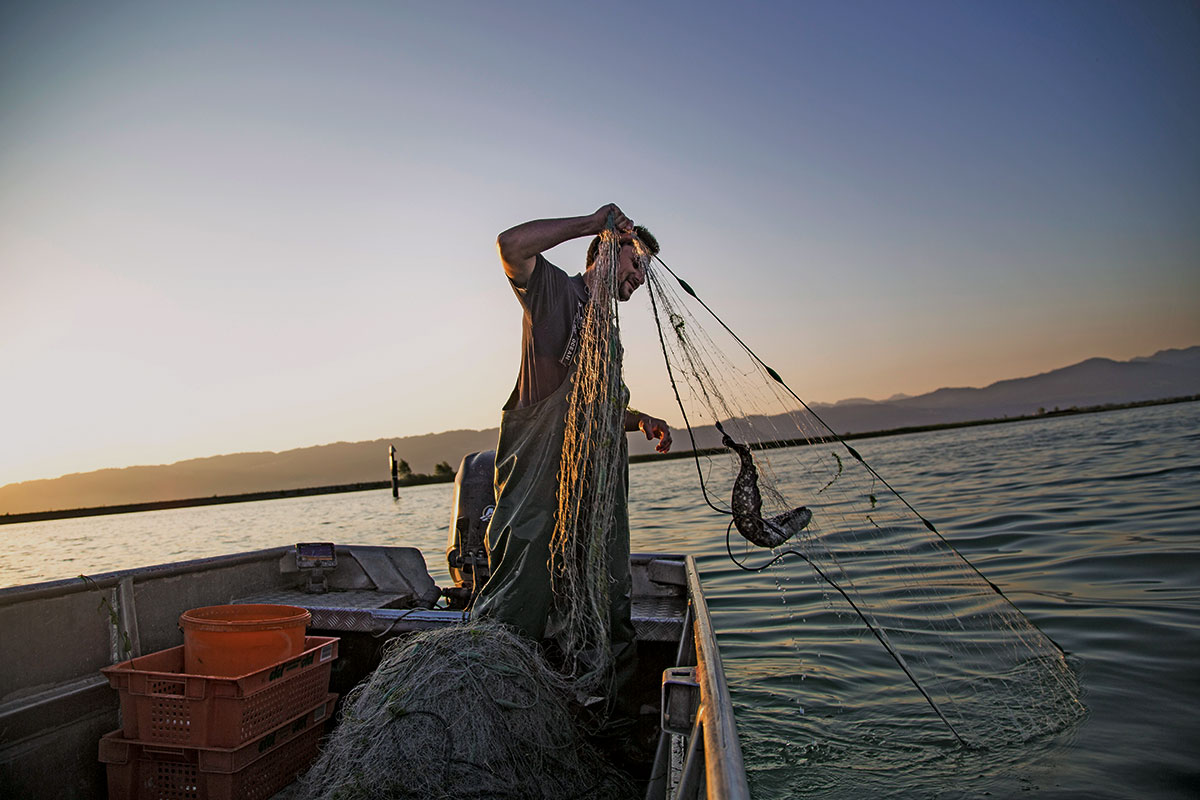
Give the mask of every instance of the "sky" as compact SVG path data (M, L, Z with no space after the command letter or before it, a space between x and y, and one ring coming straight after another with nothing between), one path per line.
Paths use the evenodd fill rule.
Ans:
M541 2L37 2L0 5L0 484L104 468L496 425L519 366L520 312L495 255L496 234L527 219L584 215L611 201L657 234L664 258L808 403L915 393L1036 374L1095 356L1125 359L1200 343L1200 8L1194 2L1020 2ZM637 407L673 419L644 289L622 310L627 378ZM552 249L548 258L573 273L582 267L586 239Z

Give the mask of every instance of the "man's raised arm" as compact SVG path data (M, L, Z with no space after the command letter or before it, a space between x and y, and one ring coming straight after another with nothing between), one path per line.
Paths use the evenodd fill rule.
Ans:
M632 232L633 224L615 204L606 204L593 213L585 216L554 219L535 220L518 225L503 232L497 237L497 244L504 269L509 278L519 287L525 287L533 271L537 255L562 243L575 238L598 235L603 229L611 212L617 231Z

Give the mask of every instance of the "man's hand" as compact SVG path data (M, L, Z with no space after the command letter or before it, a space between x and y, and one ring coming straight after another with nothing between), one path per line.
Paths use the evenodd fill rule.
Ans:
M658 453L668 453L672 443L671 431L665 421L640 412L629 410L626 417L626 431L641 430L646 436L647 440L658 439L659 441L655 448Z
M612 214L616 231L627 235L632 234L634 227L633 223L621 210L616 204L610 203L599 208L592 216L593 223L595 227L595 234L597 235L606 228L609 214Z

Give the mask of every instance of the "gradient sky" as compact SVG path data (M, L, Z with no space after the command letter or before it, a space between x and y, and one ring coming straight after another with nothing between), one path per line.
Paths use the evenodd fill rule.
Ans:
M612 200L659 236L665 259L809 402L909 394L1034 374L1098 355L1122 359L1200 343L1200 18L1195 2L863 2L729 3L337 2L71 3L40 0L0 8L0 483L218 454L494 426L518 370L520 312L495 257L495 234L528 218L585 214ZM629 380L637 406L672 418L656 344L651 341L645 290L623 311ZM582 267L584 241L558 247L549 257L572 272Z

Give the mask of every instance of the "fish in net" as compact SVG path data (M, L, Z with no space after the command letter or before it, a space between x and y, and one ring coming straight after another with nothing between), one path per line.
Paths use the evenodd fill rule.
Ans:
M1067 728L1084 714L1077 678L1061 649L949 543L947 539L832 429L702 301L693 289L656 256L647 273L650 302L668 375L690 436L704 500L715 512L731 516L726 535L730 557L745 569L765 569L788 559L801 559L872 634L930 708L960 743L975 748L1017 742ZM735 528L749 543L771 551L761 566L749 566L754 547L737 557L729 538Z
M802 505L764 520L761 515L762 497L758 484L758 474L752 451L748 446L732 441L717 421L716 427L722 434L722 444L736 453L741 465L734 482L730 504L733 523L743 537L759 547L772 548L778 547L804 528L811 520L811 511Z
M498 623L480 621L399 637L388 644L378 669L345 698L337 729L323 744L319 758L300 782L294 797L309 800L483 800L519 800L583 798L625 800L636 795L631 780L602 757L577 722L571 687L565 678L548 666L534 645Z

